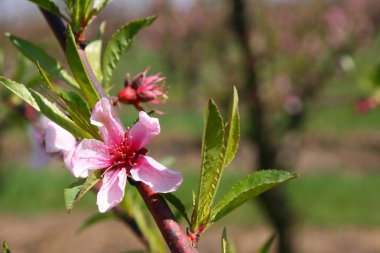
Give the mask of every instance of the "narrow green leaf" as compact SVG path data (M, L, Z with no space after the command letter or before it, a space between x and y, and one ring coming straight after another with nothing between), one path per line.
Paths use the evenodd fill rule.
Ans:
M215 196L220 176L222 171L223 159L222 155L224 147L224 131L223 120L214 102L210 99L204 116L205 124L203 133L202 148L201 171L198 193L196 200L196 204L193 212L191 228L194 230L201 225L206 225L210 214L212 202Z
M90 107L93 108L97 102L100 98L86 71L81 59L79 52L78 52L74 36L69 25L66 33L68 34L67 39L66 51L68 62L70 66L72 72L82 91L88 102Z
M114 219L115 217L115 215L113 213L109 212L105 213L97 213L93 215L84 221L81 225L79 229L79 232L81 232L85 230L91 226L106 220Z
M6 33L11 42L18 48L21 53L34 63L38 62L44 70L46 70L49 74L58 78L64 81L68 84L76 88L80 88L76 82L65 69L61 66L57 60L50 56L43 50L32 43L10 34Z
M291 172L286 171L272 170L264 170L262 171L254 172L233 186L222 198L212 211L210 223L213 223L220 219L241 205L248 200L255 197L281 183L285 182L289 180L297 177L297 175Z
M235 253L235 250L233 244L228 240L227 235L226 227L224 227L222 237L221 243L222 253Z
M67 21L69 20L60 12L59 8L53 1L49 0L28 0L36 4L40 7L47 11L48 11L55 15L63 18Z
M265 243L260 249L257 253L268 253L272 245L275 238L275 235L272 235Z
M88 120L91 116L91 112L87 104L83 98L79 95L76 93L66 89L59 87L56 88L57 93L64 101L70 108L83 118Z
M11 253L10 249L9 248L5 241L3 241L3 253Z
M110 86L109 85L114 73L114 71L121 57L130 47L136 34L143 28L150 25L154 21L156 17L152 16L144 19L140 19L132 22L125 25L115 32L109 41L106 48L104 55L103 63L103 67L104 81L106 86Z
M56 107L53 103L49 101L43 96L39 93L28 88L23 85L13 81L0 76L0 83L10 90L22 99L29 104L35 109L40 112L48 118L65 129L70 132L78 138L91 138L91 135L85 132L80 128L70 119Z
M186 208L184 204L182 203L180 199L175 196L174 194L170 193L161 194L161 195L178 210L181 215L187 222L190 226L190 221L188 217L186 212Z
M240 122L238 110L238 94L235 86L233 92L232 98L230 102L229 109L225 130L224 147L225 145L224 166L222 167L226 168L232 161L237 151L240 135Z
M90 123L90 119L91 113L89 108L87 104L80 95L74 92L65 89L60 87L56 87L51 83L46 74L39 64L37 62L37 67L47 86L50 90L56 97L52 97L52 99L55 99L56 103L63 104L67 113L71 118L77 125L79 127L86 132L90 133L95 139L101 136L99 136L95 126ZM60 102L58 98L61 98Z
M111 0L94 0L93 7L95 9L99 11L105 7L108 3Z
M93 172L85 179L80 180L73 184L68 188L65 189L64 192L65 205L68 212L70 212L72 209L83 196L94 186L100 181L102 173L102 171L96 171L94 172Z
M99 81L101 84L103 79L103 75L101 67L101 56L102 44L102 40L100 39L96 39L87 45L85 49L86 54L89 62L93 70L96 77Z

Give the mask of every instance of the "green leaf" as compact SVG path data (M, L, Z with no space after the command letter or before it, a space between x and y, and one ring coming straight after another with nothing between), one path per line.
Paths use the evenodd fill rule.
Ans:
M23 85L13 81L0 76L0 83L10 90L38 111L54 122L73 134L78 138L91 138L92 136L87 133L80 128L69 118L63 113L51 102L39 93L28 88Z
M94 9L98 10L98 11L102 9L107 5L110 0L94 0L93 7Z
M63 18L67 21L69 20L60 12L59 8L53 1L49 0L28 0L36 4L40 7L47 11L48 11L55 15Z
M67 38L66 51L68 62L70 66L72 72L81 89L91 108L93 108L100 98L86 71L81 59L79 52L78 52L74 36L70 27L70 25L67 30L67 34L68 34Z
M103 77L103 75L101 67L101 57L102 43L101 39L96 39L87 45L85 49L86 54L89 62L93 70L96 77L99 81L101 84Z
M70 187L65 189L64 192L65 205L68 212L70 212L72 209L83 196L94 186L100 181L102 173L102 171L97 171L93 172L85 179L80 180L71 185L70 186Z
M87 219L83 222L79 229L79 232L81 232L93 225L103 221L104 221L116 218L115 217L115 215L113 213L109 212L105 213L97 213L93 215Z
M5 241L3 241L3 253L11 253L10 249L9 248Z
M201 171L198 193L195 207L193 211L191 227L193 231L201 225L206 225L210 214L212 202L215 196L222 170L223 162L223 158L222 156L224 148L224 133L223 120L214 102L210 99L204 116L205 124L203 133L202 148Z
M222 167L226 168L232 161L237 151L240 135L240 122L238 110L238 94L235 86L233 92L232 98L230 102L229 109L225 130L224 147L225 145L224 166Z
M81 96L76 93L66 89L59 87L56 88L57 93L64 101L70 108L87 121L91 116L91 112L87 104Z
M235 184L222 198L212 211L210 222L213 223L220 219L250 199L255 197L268 190L276 186L281 183L285 182L289 180L297 177L297 175L291 172L286 171L274 170L263 170L251 174L244 179Z
M187 222L190 226L190 221L188 217L186 212L186 208L184 204L182 203L180 199L173 194L171 193L160 194L178 210L181 215Z
M260 249L257 253L268 253L275 238L275 235L272 235L265 243Z
M64 81L68 84L76 88L79 88L78 84L74 80L59 63L57 60L47 54L44 50L27 41L13 35L6 33L11 42L18 48L21 53L34 63L38 62L44 70L46 70L49 74L58 78Z
M227 235L226 227L224 227L222 237L221 243L222 253L235 253L235 250L233 244L228 240Z
M109 41L106 48L104 55L103 63L103 67L104 81L106 86L110 86L109 85L114 73L114 71L121 57L130 47L136 34L143 28L150 25L154 21L156 17L152 16L144 19L140 19L132 22L125 25L115 32Z

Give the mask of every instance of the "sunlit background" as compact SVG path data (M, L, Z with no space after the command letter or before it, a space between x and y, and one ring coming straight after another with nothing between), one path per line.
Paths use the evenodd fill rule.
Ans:
M287 203L289 214L282 223L292 227L288 234L292 250L287 252L328 253L338 252L367 253L380 252L380 118L378 88L380 80L380 47L378 33L380 26L380 2L375 0L307 1L226 0L222 1L202 0L114 0L96 19L87 32L88 39L96 37L98 24L107 19L105 35L107 40L119 26L136 18L156 14L158 18L155 23L140 34L118 68L112 95L122 87L124 77L127 72L133 76L149 67L152 74L159 72L165 77L170 90L168 103L156 107L166 113L160 117L162 133L149 147L150 153L174 169L183 172L185 180L177 194L190 206L199 170L204 108L209 97L213 97L225 114L233 85L237 86L241 99L240 104L242 135L237 157L226 173L221 185L222 193L241 177L257 169L282 169L296 171L301 176L280 189L282 200ZM28 132L28 123L16 112L9 110L9 102L4 94L0 110L0 241L6 240L13 252L121 252L142 247L125 226L114 221L107 221L78 233L81 221L97 211L94 195L89 194L69 216L64 209L63 189L76 180L64 168L59 159L54 158L41 168L32 168L32 152ZM64 63L64 55L37 7L25 0L0 0L0 74L24 83L36 78L37 70L33 64L19 54L3 33L7 32L35 42ZM270 219L258 201L244 205L205 234L200 243L200 252L220 252L221 229L226 226L238 252L255 252L275 231ZM122 107L125 122L133 122L137 114L132 108ZM274 209L281 213L282 204L275 202ZM263 152L268 152L269 162L262 157ZM257 105L261 111L261 116L257 116ZM255 136L259 128L262 138ZM237 6L242 3L242 13Z

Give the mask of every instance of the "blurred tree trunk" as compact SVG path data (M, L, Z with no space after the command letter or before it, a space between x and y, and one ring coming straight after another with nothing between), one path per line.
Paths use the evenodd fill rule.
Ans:
M253 52L250 46L249 39L249 34L248 19L245 13L245 0L229 0L232 5L231 22L232 20L233 29L241 51L245 76L244 85L243 98L247 103L249 107L249 113L251 125L250 128L250 140L256 145L258 154L257 165L258 169L270 169L279 168L276 163L276 159L279 147L272 143L265 121L265 107L260 94L257 72L256 60ZM294 217L293 211L290 208L283 191L278 187L260 196L259 200L266 214L275 228L277 232L279 242L278 249L278 253L289 253L293 252L292 235L292 228Z

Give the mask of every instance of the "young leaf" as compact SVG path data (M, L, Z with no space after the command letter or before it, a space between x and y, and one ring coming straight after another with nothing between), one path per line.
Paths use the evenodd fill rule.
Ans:
M104 34L106 23L104 20L100 25L99 28L99 33L97 37L91 42L86 46L85 51L89 62L93 70L96 77L99 81L101 84L103 81L103 74L101 64L102 44L102 39Z
M70 212L72 209L83 196L94 186L100 181L102 173L101 171L96 171L94 172L93 172L85 179L80 180L73 184L68 188L65 189L64 192L65 205L68 212Z
M184 204L182 203L180 199L175 196L175 195L171 193L167 193L165 194L161 194L162 196L178 210L181 215L187 222L190 226L190 221L188 217L186 212L186 208Z
M75 38L69 25L67 31L67 35L66 51L68 62L73 74L81 89L88 102L90 107L93 108L97 102L100 98L86 71L81 59L76 45Z
M235 184L222 198L212 211L210 223L213 223L220 219L241 205L248 200L255 197L281 183L285 182L289 180L297 177L297 175L291 172L286 171L272 170L263 170L251 174L244 179Z
M56 107L53 103L49 101L43 96L39 93L28 88L23 85L13 81L0 76L0 83L10 90L38 111L54 122L73 134L78 138L91 138L91 135L84 131L80 128L69 118Z
M109 212L105 213L97 213L93 215L84 221L81 225L79 229L80 233L81 232L93 225L103 221L108 220L115 218L115 216L113 213Z
M154 21L156 17L152 16L144 19L140 19L127 24L122 27L117 31L113 35L109 41L106 48L104 55L103 63L103 67L104 81L106 86L109 86L111 80L113 76L114 71L122 55L129 49L136 34L143 28L150 25Z
M13 35L6 33L11 42L18 48L21 53L34 63L38 62L44 70L46 70L49 74L58 78L64 81L68 84L76 88L79 88L78 84L75 81L58 62L57 60L47 54L44 50L27 41Z
M235 253L235 250L232 243L228 240L227 235L226 227L224 227L223 231L221 244L222 252L223 253Z
M212 202L216 193L218 182L222 171L223 159L222 155L224 147L224 131L223 120L214 102L210 99L204 116L205 124L203 133L202 148L201 171L197 198L195 207L193 211L191 228L192 230L197 229L201 224L206 225L210 214Z
M10 249L9 248L5 241L3 241L3 253L11 253Z
M225 148L224 163L224 168L226 168L232 161L236 153L238 148L238 144L240 136L240 122L238 110L238 94L235 86L233 92L232 98L229 107L229 113L228 111L227 121L225 129L225 133L224 144Z
M271 245L272 245L275 238L275 235L272 235L265 243L257 253L268 253L270 249Z
M60 11L58 7L53 1L49 0L28 0L36 4L40 7L48 11L57 16L61 17L66 20L64 21L69 21L68 18L63 15Z

